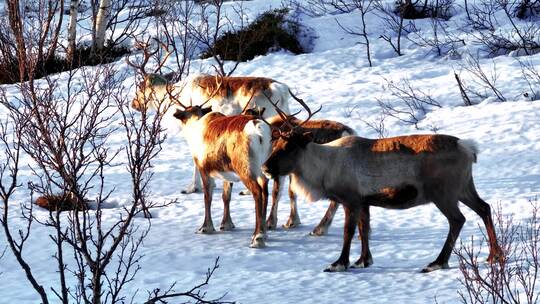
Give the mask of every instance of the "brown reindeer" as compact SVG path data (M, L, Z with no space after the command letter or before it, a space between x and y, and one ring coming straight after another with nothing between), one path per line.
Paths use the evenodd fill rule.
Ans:
M222 231L234 228L230 215L229 206L231 197L232 183L242 181L252 194L255 202L256 225L250 246L256 248L265 247L266 228L264 221L266 214L268 191L267 180L261 170L262 164L271 151L271 133L270 126L253 116L238 115L234 116L228 116L215 112L208 113L199 106L193 106L182 110L178 109L174 115L179 120L182 130L190 148L194 162L201 175L204 193L205 211L205 219L203 225L198 231L202 233L210 233L214 231L211 215L212 192L214 187L213 179L218 178L224 180L223 200L224 204L224 214L221 226Z
M465 220L458 207L458 201L462 202L478 214L485 224L489 239L490 251L487 262L496 262L501 256L501 250L498 245L491 216L490 206L478 196L472 177L472 164L476 162L477 150L473 142L446 135L417 135L380 139L369 139L353 136L345 137L326 144L313 143L311 133L298 129L283 134L273 146L273 152L263 166L263 172L269 177L291 175L292 190L310 201L316 201L323 198L334 200L343 205L345 212L344 241L340 257L324 271L345 271L349 264L349 251L357 220L361 221L360 233L362 242L362 251L359 259L354 263L353 267L368 267L372 262L368 238L366 233L369 229L369 205L395 209L404 209L433 202L448 220L450 229L443 247L438 257L421 271L427 272L448 267L448 261L457 238ZM399 189L407 189L409 184L418 192L414 195L399 195L397 200L381 200L373 199L373 195L396 192L400 193Z
M240 77L209 75L199 75L187 78L177 83L172 83L165 76L153 73L147 73L139 84L131 106L138 111L144 111L148 110L157 111L183 109L187 106L210 106L213 111L222 113L226 115L236 115L247 109L261 107L269 108L264 115L265 119L277 114L270 106L270 102L276 103L284 112L289 113L289 98L292 94L287 85L269 78L259 77ZM192 182L188 188L181 193L190 193L199 192L201 188L199 172L195 169L193 173Z

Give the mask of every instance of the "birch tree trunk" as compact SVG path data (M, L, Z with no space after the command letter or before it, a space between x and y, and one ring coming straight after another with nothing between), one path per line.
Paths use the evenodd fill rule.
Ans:
M95 22L96 26L95 25L96 30L94 44L93 42L94 51L100 51L103 49L105 41L106 28L110 14L111 4L111 0L100 0L100 2Z
M79 0L70 0L70 7L69 16L70 16L68 28L68 41L67 58L68 62L72 62L75 51L76 45L76 29L78 12Z

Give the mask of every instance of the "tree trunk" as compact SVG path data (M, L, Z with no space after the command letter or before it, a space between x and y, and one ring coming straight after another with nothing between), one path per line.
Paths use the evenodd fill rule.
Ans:
M26 66L27 61L26 58L26 50L25 41L23 33L23 27L21 18L20 13L20 6L18 0L8 0L7 2L9 21L11 28L15 37L17 50L17 57L19 68L19 76L21 83L25 79L27 75Z
M94 52L100 51L104 48L106 29L107 25L110 14L111 4L111 0L100 0L100 2L97 14L95 21L95 28L96 30L95 39L93 43Z
M68 28L68 41L67 58L68 62L72 63L76 47L76 29L78 12L79 0L70 0L70 7L69 16L70 16Z

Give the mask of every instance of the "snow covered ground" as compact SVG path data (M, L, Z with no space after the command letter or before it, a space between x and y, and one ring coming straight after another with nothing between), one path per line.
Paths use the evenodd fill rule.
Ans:
M454 303L459 301L460 275L455 256L450 259L450 269L423 274L418 271L437 256L446 237L448 225L441 213L431 205L400 211L372 208L371 250L375 261L373 267L338 273L323 273L324 267L338 257L342 243L343 215L340 209L327 236L313 237L307 235L324 214L328 202L299 203L302 226L291 230L281 228L289 213L288 202L283 194L278 216L280 229L268 233L267 247L263 249L247 248L254 226L254 204L250 197L237 195L242 186L235 186L231 207L236 230L208 235L194 234L204 220L202 194L181 195L180 190L190 183L192 164L185 141L172 129L163 150L155 161L152 198L159 201L178 199L178 203L153 212L152 227L142 249L142 270L128 287L127 294L138 292L135 302L145 300L146 290L178 281L177 290L184 290L203 280L205 271L220 256L220 267L210 282L209 297L226 294L224 299L247 303L432 303ZM313 53L294 56L285 52L274 53L240 64L235 74L271 77L287 84L314 108L323 105L318 117L344 122L366 137L378 137L377 133L364 122L377 120L381 111L377 100L397 101L389 93L384 79L398 81L404 78L442 104L443 108L434 108L418 123L418 129L393 119L384 120L388 136L437 132L475 140L481 151L473 173L480 196L493 206L500 204L505 215L513 214L519 220L527 219L531 209L528 202L540 194L540 103L526 100L521 95L528 89L515 58L507 56L481 59L482 67L489 71L496 65L497 85L509 101L502 103L491 98L475 100L477 105L464 107L454 77L462 61L436 57L429 49L419 48L404 39L403 56L396 57L386 42L378 38L382 30L377 16L369 15L374 67L368 67L363 46L356 43L362 38L344 33L334 20L353 25L357 21L358 13L312 17L301 15L301 21L314 29L316 36ZM0 303L37 303L38 299L9 250L0 262ZM28 243L25 254L46 289L55 285L57 278L51 256L54 250L46 228L36 227ZM130 192L128 173L120 166L107 173L110 188L116 187L110 208L104 211L104 218L112 221L117 217ZM461 205L467 221L461 233L461 240L481 237L481 220L473 211ZM281 5L281 1L255 0L243 3L251 20L258 12ZM219 189L214 193L213 218L217 225L222 213L221 194ZM210 72L211 61L194 60L191 67L196 71ZM356 259L360 251L359 241L354 239L350 260ZM34 178L28 168L22 168L22 183ZM22 224L17 208L12 208L13 225ZM449 21L455 30L464 14L460 13ZM538 68L540 61L539 54L526 57ZM112 145L118 144L124 139L120 133L110 139ZM20 202L27 199L26 191L20 191L15 198ZM473 53L478 49L468 45L458 50ZM38 210L38 216L47 217L47 211ZM0 239L0 250L5 247L3 234ZM421 22L416 26L427 29L429 25ZM122 60L115 65L127 70ZM137 218L138 223L146 225L145 219ZM485 244L481 251L487 257ZM293 110L300 106L293 103Z

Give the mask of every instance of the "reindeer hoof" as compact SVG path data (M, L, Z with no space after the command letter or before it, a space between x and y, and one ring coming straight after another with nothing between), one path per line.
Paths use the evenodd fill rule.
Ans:
M264 248L265 246L265 240L266 236L264 234L260 233L254 236L253 237L251 243L249 247L252 248Z
M373 260L370 258L365 261L363 258L361 258L357 261L352 265L351 264L351 268L366 268L373 264Z
M202 192L201 189L193 185L188 188L183 190L181 190L182 195L183 194L200 193Z
M448 263L438 264L440 263L433 262L421 270L421 273L426 273L441 269L448 269L449 267Z
M201 226L196 233L201 234L210 234L214 232L215 232L215 230L213 226Z
M227 223L222 223L220 226L220 230L223 231L229 231L235 228L235 225L231 222L225 222Z
M343 272L347 270L348 266L340 263L336 264L335 262L324 269L324 272Z
M277 226L276 221L269 219L268 219L266 223L267 229L270 230L275 230Z
M283 228L288 229L294 228L298 227L301 223L299 219L291 220L290 217L286 224L283 225Z
M243 195L242 196L246 195L250 195L252 193L248 190L243 190L239 192L239 195Z
M323 228L318 226L314 228L312 232L309 233L310 236L322 236L327 234L327 228Z

